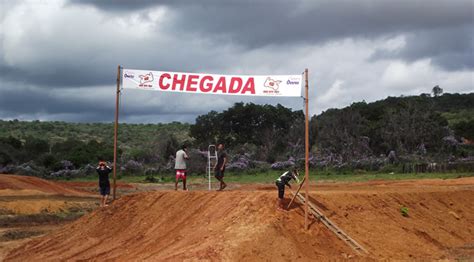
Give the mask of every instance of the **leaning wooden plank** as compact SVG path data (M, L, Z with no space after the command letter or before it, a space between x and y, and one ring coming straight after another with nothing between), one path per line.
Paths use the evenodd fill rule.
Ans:
M296 194L293 194L294 193L290 190L291 191L293 195L293 197L287 207L288 210L295 199L302 187L305 181L306 177L304 177L299 186L296 192Z
M310 207L310 211L314 216L316 218L322 222L325 226L348 245L352 248L358 253L360 254L364 253L368 254L368 251L365 249L357 242L347 234L322 213L311 201L308 201L308 206ZM304 204L305 199L300 193L294 194L294 192L290 190L291 193L298 198L298 200Z

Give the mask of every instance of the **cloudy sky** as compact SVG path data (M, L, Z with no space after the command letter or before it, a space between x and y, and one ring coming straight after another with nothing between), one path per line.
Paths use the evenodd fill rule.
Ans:
M0 0L0 119L43 120L55 120L79 122L113 122L116 69L119 64L127 68L169 71L233 74L300 74L308 67L310 79L310 114L319 113L329 108L346 106L355 101L374 101L390 96L411 95L429 92L437 84L449 93L463 93L474 92L474 2L470 0L356 0L310 0L298 1L276 0L206 0L162 1L140 0L136 1L116 0L38 0L26 1ZM300 98L274 99L163 93L126 89L122 98L121 120L129 122L161 122L180 121L193 122L196 116L212 110L222 110L239 101L259 103L278 103L300 110L304 104Z

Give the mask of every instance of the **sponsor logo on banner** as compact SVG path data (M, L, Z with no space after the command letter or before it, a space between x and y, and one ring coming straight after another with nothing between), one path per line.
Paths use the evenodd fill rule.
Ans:
M150 73L142 75L139 75L140 81L139 87L153 87L152 82L154 79L153 74L151 71Z
M282 81L281 80L277 80L270 78L272 77L267 77L267 78L264 83L264 87L265 87L272 90L264 90L263 93L268 94L279 94L279 86Z
M287 85L291 85L300 86L300 79L298 78L291 77L289 78L288 79L286 83Z
M129 78L134 79L134 74L129 72L125 72L124 74L124 78Z

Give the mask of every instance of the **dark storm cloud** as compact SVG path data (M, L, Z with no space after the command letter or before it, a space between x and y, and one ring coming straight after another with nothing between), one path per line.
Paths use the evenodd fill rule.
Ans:
M318 99L336 83L341 81L340 93L356 86L364 90L359 97L369 93L379 100L395 89L368 90L379 82L385 66L394 59L402 59L410 62L427 58L444 70L473 70L473 1L434 1L347 0L341 1L225 0L183 1L72 0L64 6L60 1L41 1L44 5L36 6L30 2L13 1L7 12L0 14L0 118L41 119L75 121L113 121L116 68L119 63L128 68L193 72L249 74L278 73L299 73L302 65L308 66L311 72L318 71L317 88ZM123 99L121 120L131 122L185 121L192 122L197 115L213 110L222 110L239 101L262 103L281 103L297 110L301 108L300 100L229 97L210 97L165 94L137 93L130 92ZM405 37L406 45L396 50L380 49L367 61L374 48L372 43L384 49L384 40L400 36ZM327 100L323 108L341 106L339 97ZM465 84L464 78L441 71L446 79L453 79ZM368 54L361 56L351 56L355 53ZM362 74L367 67L373 71ZM460 91L469 90L462 84Z
M33 83L39 86L43 86L48 88L52 87L65 86L73 87L84 86L90 86L114 82L113 77L116 71L110 70L114 66L108 67L101 67L107 70L100 69L98 70L92 67L75 68L70 66L59 67L54 65L54 71L42 72L39 70L24 69L3 64L0 64L0 80L15 81L25 83ZM108 70L110 72L104 72Z
M23 87L22 88L8 89L0 90L0 104L1 106L0 115L8 116L8 118L17 118L25 120L37 119L82 122L112 122L114 118L115 104L115 99L113 94L113 90L102 92L97 92L99 97L89 97L85 98L77 94L72 94L67 96L60 94L65 90L59 89L53 89L46 92L42 89ZM190 122L194 118L180 118L176 112L170 112L165 105L161 106L151 106L129 103L121 106L121 121L132 122L169 122L170 119L178 119ZM139 115L139 119L134 119ZM91 90L88 92L95 92ZM189 115L183 114L189 117Z
M166 6L178 16L172 25L176 30L202 37L216 37L251 48L256 48L267 45L276 45L296 43L318 43L338 38L351 37L375 37L381 35L407 32L423 29L433 29L441 27L473 24L473 3L468 0L440 1L410 1L406 0L398 1L363 0L359 1L346 0L342 1L251 1L212 1L171 1L153 2L157 5ZM129 1L78 1L72 2L94 5L98 8L108 11L124 10L133 10ZM139 1L133 8L142 10L154 5L152 1Z
M35 113L44 113L48 114L55 113L65 114L78 113L99 113L113 108L113 100L109 103L88 103L87 100L80 103L77 98L73 96L66 98L59 97L60 90L52 90L45 92L41 89L26 87L23 86L10 89L4 89L0 90L0 96L1 112L14 113L21 115L34 112Z
M103 85L113 83L115 74L114 68L121 62L130 68L154 68L157 60L166 67L161 70L186 71L194 71L208 67L217 68L225 65L224 59L218 54L211 52L221 46L231 45L235 47L234 52L245 52L271 45L290 48L295 45L315 45L336 39L354 37L377 37L381 35L411 34L407 48L400 52L390 53L378 52L373 59L385 57L405 59L409 61L433 56L433 62L449 70L472 67L472 34L460 32L465 28L474 28L471 1L368 1L284 1L280 0L268 1L254 1L236 0L226 1L210 0L197 2L188 0L176 1L111 1L73 0L68 4L80 6L94 6L98 9L111 13L111 17L117 17L137 11L143 13L139 19L148 20L146 12L157 6L165 7L170 15L165 17L166 23L160 26L160 30L155 37L142 42L127 41L123 36L105 34L104 39L93 40L97 35L87 35L95 28L79 28L77 38L69 41L54 39L55 44L49 47L50 39L41 34L32 33L31 37L27 39L31 48L36 48L40 52L51 52L43 57L41 62L18 66L4 63L0 56L0 78L25 82L47 87ZM171 34L177 43L159 43L160 34ZM206 40L208 45L199 47L189 43L189 39ZM96 41L97 43L79 50L82 41ZM72 49L71 53L61 50L62 46ZM459 43L465 43L461 50L455 46ZM56 54L53 48L61 48Z
M140 10L144 9L149 7L156 6L165 1L147 0L136 0L132 1L128 0L98 0L100 1L92 0L70 0L70 3L74 4L78 4L95 6L100 9L104 10L122 12L126 12Z
M405 40L407 44L402 48L394 51L378 50L372 57L373 60L382 59L389 59L400 58L412 62L421 59L430 58L433 64L437 65L446 70L452 71L470 69L474 68L474 26L464 26L453 28L445 28L437 30L429 30L408 34Z
M372 38L408 33L407 46L399 52L388 53L381 51L374 55L374 59L386 57L403 59L411 62L418 59L431 58L433 63L447 70L473 68L473 32L474 24L473 17L474 3L468 0L442 1L375 1L371 0L355 1L234 1L158 1L137 1L132 4L128 1L92 1L76 0L71 2L95 6L100 9L111 12L125 12L133 10L143 10L155 6L165 6L176 15L172 26L174 31L200 38L210 38L215 42L232 43L244 49L256 49L270 45L317 44L341 38Z

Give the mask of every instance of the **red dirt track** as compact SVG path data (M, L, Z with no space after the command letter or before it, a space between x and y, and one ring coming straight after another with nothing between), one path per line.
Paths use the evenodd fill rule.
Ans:
M124 196L108 208L95 211L51 234L31 241L11 252L5 261L27 261L31 260L52 261L76 260L161 261L223 261L257 260L262 261L304 261L337 260L350 258L373 259L431 260L436 259L474 259L474 178L450 180L426 180L414 181L311 185L311 195L314 203L331 219L369 251L368 256L358 256L319 222L312 222L309 231L303 231L304 213L299 205L287 212L275 211L276 192L269 186L244 186L239 190L223 192L173 192L169 191L149 192ZM400 212L401 205L409 208L409 217L403 217Z
M39 178L30 176L24 176L12 175L0 174L0 190L17 190L34 191L37 193L51 194L66 195L83 195L87 194L87 193L61 184Z

